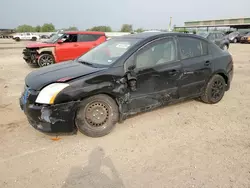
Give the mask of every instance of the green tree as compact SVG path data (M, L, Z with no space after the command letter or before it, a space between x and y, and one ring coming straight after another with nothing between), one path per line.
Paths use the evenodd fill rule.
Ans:
M41 27L41 31L44 32L54 32L55 30L55 26L51 23L46 23Z
M95 31L108 32L112 32L112 30L110 26L96 26L94 27L86 30L89 31Z
M78 28L74 26L72 26L66 29L64 29L62 30L69 31L78 31Z
M16 31L19 32L34 32L34 28L32 26L25 24L23 25L21 25L16 28Z
M139 28L135 30L135 32L140 33L144 31L144 29L143 28Z
M38 25L34 28L35 32L41 32L41 27L42 26Z
M121 32L132 32L133 30L133 26L130 24L123 24L121 28Z

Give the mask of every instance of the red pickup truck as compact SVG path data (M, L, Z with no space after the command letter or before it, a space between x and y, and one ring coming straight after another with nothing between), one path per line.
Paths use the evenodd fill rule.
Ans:
M51 64L58 63L63 61L72 60L78 57L87 52L94 47L102 43L107 40L107 38L104 32L99 32L77 31L72 32L68 32L58 33L54 35L49 39L43 42L37 43L29 43L23 51L23 59L30 65L43 67Z

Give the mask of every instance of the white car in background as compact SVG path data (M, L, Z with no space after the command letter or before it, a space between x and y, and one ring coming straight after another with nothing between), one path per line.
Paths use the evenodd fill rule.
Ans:
M13 38L14 40L19 41L24 40L35 41L39 39L40 38L39 35L36 35L32 33L18 33L14 35Z
M162 32L158 30L146 30L148 31L144 31L144 33L147 32Z

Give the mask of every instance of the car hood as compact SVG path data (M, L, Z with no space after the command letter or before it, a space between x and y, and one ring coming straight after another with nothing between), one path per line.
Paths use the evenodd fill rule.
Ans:
M59 82L58 79L69 78L66 80L72 80L72 79L88 75L94 73L95 73L108 68L97 68L86 65L73 61L68 61L53 65L46 66L48 67L39 68L39 70L37 70L33 71L26 76L25 81L26 86L27 86L32 89L35 90L39 91L40 90L47 85L51 84L52 83Z
M27 44L27 46L25 47L30 48L38 48L49 47L53 47L57 45L53 43L36 42L35 43L31 43Z

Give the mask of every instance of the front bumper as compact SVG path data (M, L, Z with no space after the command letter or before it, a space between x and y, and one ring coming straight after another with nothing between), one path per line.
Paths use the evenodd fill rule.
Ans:
M228 73L228 81L226 91L228 91L231 87L231 83L233 79L234 71L233 67Z
M240 43L250 43L250 41L246 40L241 40Z
M76 129L75 122L74 124L76 110L79 103L74 101L70 102L61 104L51 105L43 105L31 104L29 100L29 96L28 95L24 93L19 100L21 109L23 110L30 124L36 129L42 132L53 133L57 133L74 132Z
M38 55L37 51L36 50L36 49L25 48L23 51L23 58L26 62L26 63L30 64L37 65Z
M241 38L240 43L250 43L250 42L249 38Z

